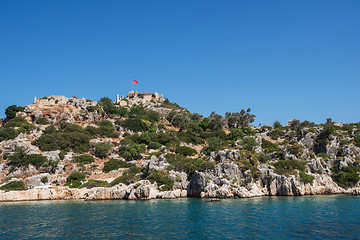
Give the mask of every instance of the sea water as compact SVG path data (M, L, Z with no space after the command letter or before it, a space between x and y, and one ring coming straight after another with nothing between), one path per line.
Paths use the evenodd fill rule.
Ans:
M165 200L135 201L116 200L102 201L47 201L25 202L10 202L0 203L0 239L7 239L168 239L360 239L360 196L333 196L271 197L266 197L246 199L223 199L219 202L206 202L206 199L187 199Z

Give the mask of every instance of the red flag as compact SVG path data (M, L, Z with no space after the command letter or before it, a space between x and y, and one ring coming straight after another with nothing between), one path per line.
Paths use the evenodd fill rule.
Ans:
M132 80L132 84L138 84L138 81L136 80Z

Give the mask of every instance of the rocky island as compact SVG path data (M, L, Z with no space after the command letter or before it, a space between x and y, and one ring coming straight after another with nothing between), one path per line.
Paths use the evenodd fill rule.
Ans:
M0 120L0 201L71 199L99 200L104 199L126 199L130 200L143 199L191 197L212 198L238 198L264 196L294 196L324 194L360 194L360 123L336 123L329 119L323 124L316 124L308 121L290 120L286 126L276 122L272 125L252 126L255 117L249 109L233 113L226 113L224 117L214 112L207 117L191 112L156 93L140 93L131 90L126 97L117 96L115 101L105 97L96 102L84 98L57 96L35 98L34 103L23 107L14 105L8 107L5 112L6 118Z

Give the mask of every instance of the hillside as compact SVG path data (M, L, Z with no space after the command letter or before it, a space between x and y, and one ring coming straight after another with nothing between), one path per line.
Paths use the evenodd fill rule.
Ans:
M35 98L34 103L23 107L13 105L6 109L6 118L0 121L0 201L50 199L142 199L188 197L245 197L283 195L332 194L360 194L360 123L345 124L332 122L330 118L323 124L316 124L306 121L293 120L284 126L277 122L272 125L255 127L251 125L255 117L249 109L234 113L226 113L224 117L214 112L208 117L193 113L156 93L140 93L131 91L125 98L117 96L115 101L105 97L96 102L84 98L56 96Z

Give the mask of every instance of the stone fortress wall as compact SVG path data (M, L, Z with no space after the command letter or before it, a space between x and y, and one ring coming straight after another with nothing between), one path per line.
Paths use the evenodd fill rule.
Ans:
M116 97L116 99L114 103L119 105L122 106L130 106L136 104L142 104L144 105L152 102L155 103L161 103L165 101L165 99L161 93L161 95L156 92L154 93L144 92L146 93L139 93L139 92L135 90L136 91L130 91L126 97L123 96L119 97L119 93Z

